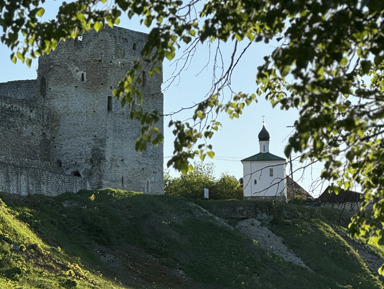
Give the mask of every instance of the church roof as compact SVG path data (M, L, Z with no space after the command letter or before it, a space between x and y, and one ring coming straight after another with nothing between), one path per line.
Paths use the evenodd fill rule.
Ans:
M268 152L264 153L259 153L249 157L242 160L241 159L242 163L244 161L285 161L285 159L272 154Z
M262 129L259 133L258 135L259 141L268 141L270 140L270 136L268 131L266 129L264 124L263 123L263 127Z
M298 197L301 199L306 200L310 200L314 198L303 188L296 182L291 179L291 177L287 176L286 179L287 194L287 198L292 200L293 198L293 190L294 190L296 198ZM293 184L293 189L292 187Z
M353 191L340 189L340 192L337 194L330 189L330 187L327 187L324 192L320 195L319 200L322 202L340 203L351 202L358 202L362 201L363 195L364 194Z

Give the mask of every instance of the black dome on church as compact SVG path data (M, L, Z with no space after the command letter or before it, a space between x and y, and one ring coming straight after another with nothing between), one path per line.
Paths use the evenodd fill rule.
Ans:
M268 141L270 140L270 136L269 133L266 129L264 124L263 123L263 127L262 129L258 135L259 141Z

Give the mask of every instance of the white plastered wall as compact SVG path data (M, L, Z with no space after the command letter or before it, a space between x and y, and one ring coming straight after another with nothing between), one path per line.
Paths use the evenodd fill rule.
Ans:
M243 161L243 191L244 197L265 197L286 196L286 186L285 161ZM270 170L273 169L273 175L271 176Z

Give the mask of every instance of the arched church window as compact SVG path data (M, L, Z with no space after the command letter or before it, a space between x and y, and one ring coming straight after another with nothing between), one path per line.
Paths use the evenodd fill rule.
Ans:
M255 186L257 184L257 180L255 178L254 182Z
M273 168L270 168L270 175L272 178L274 171L273 173Z

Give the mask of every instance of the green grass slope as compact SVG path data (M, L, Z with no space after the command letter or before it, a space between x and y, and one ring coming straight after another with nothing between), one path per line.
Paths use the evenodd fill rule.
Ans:
M84 191L75 194L65 194L57 197L35 196L25 197L1 194L0 215L0 288L197 288L383 288L382 284L369 270L361 258L337 232L346 224L346 220L340 220L338 213L331 210L326 211L297 206L277 205L270 202L250 202L236 201L228 202L212 201L200 202L198 206L180 198L148 195L116 190ZM246 216L252 217L255 212L262 212L274 218L267 226L276 234L284 238L285 244L312 269L308 270L288 262L268 251L231 226L226 226L217 221L216 215L234 225Z

